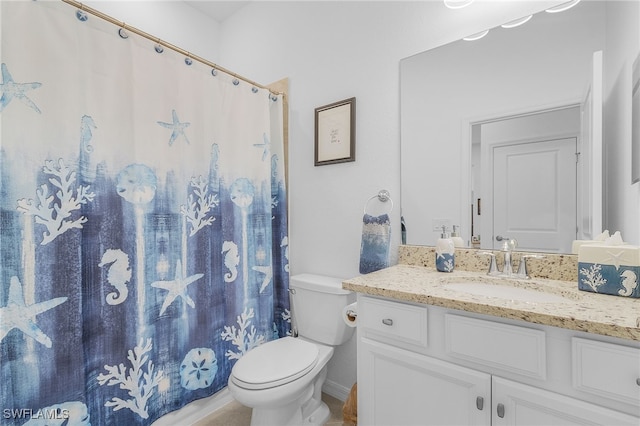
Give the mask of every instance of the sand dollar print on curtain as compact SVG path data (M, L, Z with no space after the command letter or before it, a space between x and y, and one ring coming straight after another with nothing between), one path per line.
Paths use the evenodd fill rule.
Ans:
M44 416L61 416L71 424L149 424L166 413L224 389L233 364L252 347L289 333L287 215L283 159L282 98L259 89L167 49L156 49L153 42L131 34L123 38L115 26L60 2L1 2L0 161L0 403L2 424L39 424Z

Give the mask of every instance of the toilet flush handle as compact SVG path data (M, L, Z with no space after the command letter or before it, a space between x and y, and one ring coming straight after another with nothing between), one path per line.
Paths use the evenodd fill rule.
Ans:
M389 318L384 318L386 319L382 319L382 322L384 325L391 326L393 325L393 320Z

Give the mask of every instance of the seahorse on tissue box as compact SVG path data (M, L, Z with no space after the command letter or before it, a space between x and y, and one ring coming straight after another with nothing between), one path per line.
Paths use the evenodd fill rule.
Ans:
M615 245L599 244L584 244L579 247L578 254L578 286L580 290L619 296L640 298L640 247L626 244Z

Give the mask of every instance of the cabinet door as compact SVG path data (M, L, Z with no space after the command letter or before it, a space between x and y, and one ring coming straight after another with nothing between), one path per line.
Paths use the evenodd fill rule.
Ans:
M490 425L490 408L491 380L489 375L471 370L367 339L361 338L358 345L358 407L359 424L368 425L418 425L422 426L435 425L439 426L452 425Z
M532 425L552 425L556 426L565 425L615 425L619 426L628 425L639 426L640 418L628 415L559 394L499 378L493 376L493 392L492 401L493 425L507 425L511 426Z

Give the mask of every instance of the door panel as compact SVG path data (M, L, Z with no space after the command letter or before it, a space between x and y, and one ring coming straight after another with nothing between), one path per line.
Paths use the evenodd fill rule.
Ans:
M358 346L358 423L367 425L440 426L452 425L486 426L490 425L491 381L489 374L476 371L383 344L367 339L361 339Z
M494 237L498 235L516 239L518 243L517 250L552 252L570 252L572 243L576 236L576 138L562 139L494 146L493 151L494 174L493 179L493 199Z
M635 417L572 398L530 386L521 384L497 377L493 377L492 422L493 426L533 426L548 425L559 426L614 425L618 426L629 425L637 426L640 419Z

